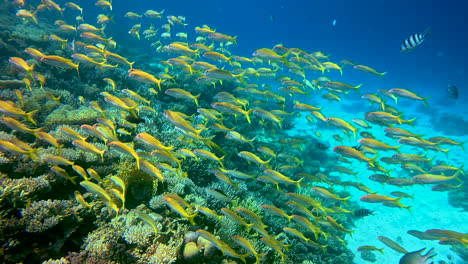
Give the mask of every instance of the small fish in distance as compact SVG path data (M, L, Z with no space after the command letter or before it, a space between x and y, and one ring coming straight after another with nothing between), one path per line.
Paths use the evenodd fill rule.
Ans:
M458 99L459 95L459 93L458 89L455 85L451 84L449 84L447 90L448 97L452 99Z
M424 41L426 36L428 36L431 32L431 27L429 27L422 33L417 33L412 35L405 39L402 45L401 44L400 52L407 52L412 50L418 46Z

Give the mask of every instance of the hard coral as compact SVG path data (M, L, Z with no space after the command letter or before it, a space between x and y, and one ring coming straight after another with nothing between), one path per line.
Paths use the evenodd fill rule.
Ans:
M21 220L26 226L25 231L34 233L41 232L45 231L57 225L64 220L69 217L73 216L77 213L78 209L77 204L67 200L46 200L44 201L40 201L32 202L29 207L22 209L21 212L22 217Z
M45 176L41 176L33 178L10 179L5 176L7 175L0 175L0 206L3 206L9 203L14 204L18 207L18 203L23 204L33 201L33 199L46 193L50 191L51 188L48 182L45 178Z
M60 125L64 124L73 125L91 124L95 123L96 118L100 116L98 113L87 107L81 107L77 109L70 105L63 105L58 108L48 115L45 119L45 125Z

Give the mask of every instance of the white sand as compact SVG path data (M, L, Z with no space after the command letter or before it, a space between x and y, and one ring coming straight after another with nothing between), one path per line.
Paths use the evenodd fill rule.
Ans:
M459 208L452 207L448 201L448 194L443 192L434 192L430 190L433 185L419 186L413 186L406 188L400 188L388 185L383 186L366 178L375 173L367 170L365 164L355 161L348 167L355 171L362 171L359 175L360 182L382 195L389 195L394 191L401 191L411 194L415 194L415 199L403 198L402 203L406 205L412 205L412 214L405 209L391 208L376 204L362 202L358 199L366 193L348 187L348 191L352 192L352 200L356 201L364 208L375 210L375 215L364 217L356 221L353 237L347 236L348 248L356 254L355 263L360 264L371 263L361 259L361 253L357 251L358 246L371 245L384 249L385 255L375 252L378 264L396 264L403 255L389 248L378 240L376 236L385 236L400 243L400 245L409 251L414 251L424 248L428 249L433 248L438 255L432 260L436 263L441 260L451 263L461 264L466 263L450 250L450 246L439 245L437 241L420 240L406 233L410 230L424 231L430 229L445 229L468 233L468 213ZM417 134L427 135L426 139L432 136L446 136L458 141L466 141L468 138L448 136L434 131L429 123L427 116L416 114L412 115L410 110L406 118L418 117L418 124L416 128L408 126L398 126ZM468 160L468 154L456 146L449 146L451 150L449 156L449 165L456 166L461 166L460 162ZM383 128L372 124L373 128L369 130L377 139L394 146L398 145L397 140L388 138L384 134ZM302 117L296 125L296 130L303 135L305 131L313 136L313 126ZM363 119L364 113L357 115L351 115L339 110L339 104L337 104L334 113L328 112L329 116L339 117L348 121L356 117ZM335 140L331 138L333 134L345 135L337 130L319 130L323 137L323 142L330 142L332 147L338 144ZM424 150L407 146L401 148L402 152L410 154L425 154ZM393 168L391 175L396 178L401 173L406 173L398 166L389 166L382 163L385 168ZM395 152L379 152L379 158L386 156L390 157ZM356 140L345 140L344 144L351 146L357 145ZM437 155L434 151L428 151L428 158ZM452 261L448 261L447 255L452 256ZM438 157L446 159L443 154ZM353 180L351 177L342 180ZM326 106L328 111L331 106Z

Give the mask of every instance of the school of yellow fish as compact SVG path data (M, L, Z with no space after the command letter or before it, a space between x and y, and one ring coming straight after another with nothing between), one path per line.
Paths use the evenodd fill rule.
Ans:
M125 208L125 181L115 176L111 179L120 189L103 189L103 180L93 168L84 168L60 156L63 146L72 144L76 149L98 155L106 163L108 150L119 152L122 159L133 158L136 167L163 182L167 173L183 177L198 177L186 173L183 164L185 158L211 165L209 172L231 188L239 188L239 182L269 184L272 192L279 192L287 201L283 206L261 205L257 214L246 208L230 208L230 198L215 189L206 190L210 196L226 203L226 208L217 211L188 202L175 194L167 193L162 200L173 211L194 226L201 214L215 221L225 217L251 231L251 237L232 236L232 241L223 241L204 229L197 230L197 234L215 245L223 254L244 261L251 255L261 264L262 255L250 241L258 240L278 254L284 264L290 245L276 239L279 234L268 230L264 215L286 219L288 223L281 231L311 248L326 251L326 240L333 239L346 243L340 233L352 235L353 230L345 229L342 216L353 212L347 203L352 197L341 197L337 191L350 186L365 193L359 200L366 203L377 203L387 207L405 208L411 213L411 205L402 204L401 200L411 195L397 191L390 196L373 191L358 180L358 173L349 168L351 162L364 162L373 174L368 178L383 184L405 187L417 184L432 185L432 191L446 191L459 188L463 182L460 177L465 175L463 169L449 164L433 165L433 153L441 152L450 157L448 144L463 148L463 143L444 137L427 137L404 127L413 126L416 118L404 119L397 109L399 100L420 101L427 106L427 99L403 88L379 89L376 93L362 95L363 100L374 105L375 110L350 120L325 115L326 109L309 103L311 99L319 102L324 99L337 104L350 93L359 92L362 84L352 85L325 77L328 72L336 71L343 75L347 69L384 77L386 73L345 60L334 62L320 51L308 51L279 44L271 48L259 48L246 57L231 54L230 47L237 44L237 38L220 32L206 25L189 29L185 16L165 15L163 11L127 12L124 19L138 21L127 32L134 38L148 43L159 54L170 59L158 61L163 71L140 70L142 66L117 53L119 43L105 34L108 23L120 23L113 16L112 1L98 0L94 5L102 11L94 24L84 23L83 10L77 3L67 2L63 8L51 0L43 0L39 6L30 7L22 0L14 0L12 4L17 7L16 16L26 23L40 24L43 13L52 12L76 14L75 22L70 20L71 14L53 24L58 33L47 35L48 41L60 44L62 56L28 47L22 57L10 57L9 62L16 75L23 78L24 88L15 90L17 102L0 100L1 123L13 131L30 134L56 148L56 155L41 157L34 145L17 140L0 140L0 149L5 152L45 161L54 173L82 186L75 193L76 200L87 208L91 206L80 193L85 190L98 196L102 202L118 214ZM79 81L81 71L95 69L105 76L108 69L120 68L128 72L128 77L141 85L145 91L136 91L118 86L109 74L104 80L108 86L102 90L100 99L92 101L80 96L81 103L101 114L94 125L83 124L79 127L59 126L58 130L69 138L70 142L62 142L42 128L35 115L38 110L26 112L22 103L24 91L47 88L46 78L40 71L48 66L76 72ZM283 130L283 123L302 115L311 123L322 123L342 131L333 136L337 145L332 148L338 162L327 172L356 177L356 181L341 181L321 173L313 175L306 170L308 162L301 154L312 140L289 137ZM143 112L161 114L177 131L182 147L165 145L165 139L138 130L138 124L125 120L128 115L138 118ZM437 230L417 234L447 244L468 245L468 235L448 230ZM197 111L183 113L170 108L157 113L156 98L167 95ZM412 178L393 177L389 167L397 165L412 173ZM383 128L388 138L375 138L367 131L373 124ZM184 78L191 78L198 84L197 88L179 85ZM375 246L363 245L358 251L383 251ZM428 155L408 154L414 147L426 151ZM250 170L241 172L234 166L239 162ZM133 142L121 142L122 136L132 136ZM237 87L231 90L218 90L227 84ZM151 21L147 29L142 29L143 19ZM232 154L232 142L242 150ZM343 135L349 138L350 145L343 145ZM108 147L99 149L95 142L102 142ZM226 134L224 140L214 138L220 133ZM151 219L141 216L142 220L151 225ZM51 99L59 103L61 99L51 95ZM286 112L286 108L292 106L295 112ZM70 167L78 176L70 175ZM137 151L137 147L149 151ZM235 251L231 245L239 245ZM395 152L391 157L386 152Z

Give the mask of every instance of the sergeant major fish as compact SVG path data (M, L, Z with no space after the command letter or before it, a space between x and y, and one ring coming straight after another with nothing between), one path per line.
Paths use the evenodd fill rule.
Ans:
M431 32L431 27L429 27L422 33L417 33L412 35L405 39L402 45L401 44L400 52L407 52L412 50L418 46L424 41L426 36L428 36Z

